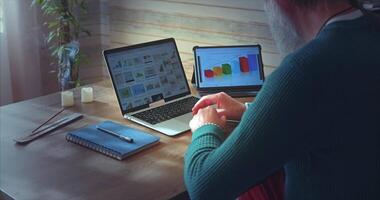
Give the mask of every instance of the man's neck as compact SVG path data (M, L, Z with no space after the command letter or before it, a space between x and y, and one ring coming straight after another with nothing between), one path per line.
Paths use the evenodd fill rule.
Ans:
M318 33L323 27L329 19L338 14L345 14L350 12L355 9L351 10L352 6L350 4L341 2L343 3L329 4L323 4L312 10L303 10L300 8L296 8L296 11L294 15L294 18L297 24L298 30L297 30L303 38L307 41L312 40Z

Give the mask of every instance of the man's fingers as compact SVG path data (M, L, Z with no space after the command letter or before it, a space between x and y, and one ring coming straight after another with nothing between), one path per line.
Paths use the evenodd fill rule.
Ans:
M216 111L219 117L220 115L220 117L223 116L227 116L227 112L226 109L216 109Z
M218 104L218 107L221 107L221 105L219 105L224 98L226 98L230 97L223 92L220 92L220 93L208 95L203 97L196 103L192 109L192 111L193 115L197 114L200 108L204 108L215 104Z
M222 118L221 119L223 123L226 123L227 119L225 115L224 115L220 117Z
M203 97L196 103L192 109L192 113L195 114L197 114L199 109L207 107L216 103L217 102L217 98L216 94L211 94L213 95L208 95Z

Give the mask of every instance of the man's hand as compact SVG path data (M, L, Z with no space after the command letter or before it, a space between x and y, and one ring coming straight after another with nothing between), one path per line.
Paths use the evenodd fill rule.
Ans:
M217 106L217 111L220 117L221 116L226 116L227 119L238 120L240 120L242 116L246 109L244 105L223 92L219 93L205 96L200 99L194 106L192 110L193 114L194 115L198 113L200 109L216 104Z
M224 128L226 124L226 116L222 115L221 115L217 112L215 108L210 107L206 107L206 108L199 109L197 114L193 117L189 124L190 127L192 132L193 132L198 128L206 123L212 123L217 125L224 129Z

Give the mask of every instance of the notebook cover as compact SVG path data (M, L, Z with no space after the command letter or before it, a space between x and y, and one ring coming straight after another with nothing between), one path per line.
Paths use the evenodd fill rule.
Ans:
M74 131L70 132L66 135L66 139L71 142L81 145L96 151L120 160L121 160L150 146L159 142L159 137L155 136L133 128L120 124L110 121L105 121L98 124L90 125ZM128 137L133 138L133 143L129 143L124 141L117 137L98 130L97 126L104 128Z

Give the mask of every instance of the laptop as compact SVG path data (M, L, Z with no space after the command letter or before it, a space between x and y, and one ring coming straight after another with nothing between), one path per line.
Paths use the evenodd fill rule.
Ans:
M103 53L123 117L169 136L173 136L181 133L190 130L189 123L192 118L191 110L194 105L199 99L191 94L175 41L172 37L167 39L129 46L106 50Z

